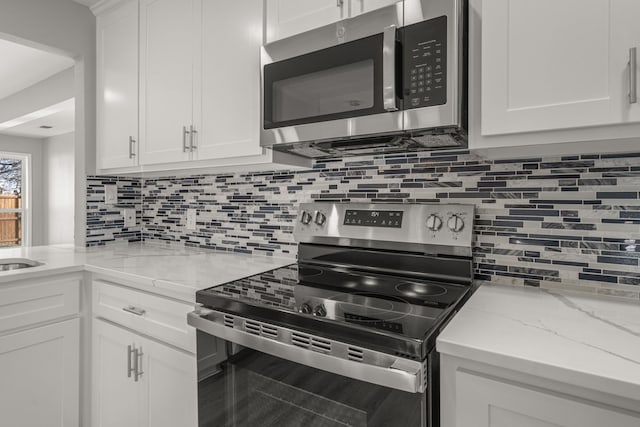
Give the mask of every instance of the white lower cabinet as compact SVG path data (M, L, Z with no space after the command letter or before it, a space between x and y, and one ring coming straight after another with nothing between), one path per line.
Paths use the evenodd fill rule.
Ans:
M140 344L144 354L142 358L142 368L144 372L141 383L143 390L143 402L142 407L145 411L142 425L146 427L197 427L198 423L197 388L197 364L195 356L151 340L146 340Z
M602 427L606 426L625 427L640 427L640 403L631 396L625 399L607 394L598 390L585 389L519 372L512 371L446 355L441 355L441 427Z
M465 372L458 372L456 376L457 404L459 408L456 426L483 427L598 427L606 426L627 427L636 427L640 425L640 415L633 415L616 408L596 405L592 402L550 391L516 383L512 383Z
M73 319L6 335L0 337L0 425L9 427L71 427L79 425L79 373L80 369L79 350L80 319Z
M92 405L93 427L133 427L141 425L140 398L142 388L136 383L129 368L133 367L132 354L131 350L137 336L123 328L117 327L101 320L94 320L92 329L93 349L92 374L93 386Z
M195 355L143 336L101 319L93 319L93 388L92 427L197 427L197 369Z

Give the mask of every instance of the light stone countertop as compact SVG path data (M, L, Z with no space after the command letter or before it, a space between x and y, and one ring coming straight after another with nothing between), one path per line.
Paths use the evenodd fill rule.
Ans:
M129 244L87 248L78 248L71 245L59 245L18 248L5 248L0 250L0 259L11 258L26 258L44 263L44 265L20 270L0 272L0 284L25 279L45 277L55 274L88 271L128 282L131 286L151 292L176 298L189 302L194 302L196 291L294 263L292 259L232 253L176 246L148 244Z
M495 285L483 285L470 298L437 339L437 348L439 352L541 377L640 401L640 302L617 300L583 294L544 290L536 288L511 287Z

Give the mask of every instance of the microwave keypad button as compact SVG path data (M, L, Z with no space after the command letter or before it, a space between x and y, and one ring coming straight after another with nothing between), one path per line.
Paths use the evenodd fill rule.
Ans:
M428 107L447 104L447 80L446 76L447 64L447 49L448 21L446 16L441 16L423 22L407 26L402 29L402 39L405 50L403 80L406 89L410 90L410 94L405 97L405 109ZM414 56L418 54L418 59Z

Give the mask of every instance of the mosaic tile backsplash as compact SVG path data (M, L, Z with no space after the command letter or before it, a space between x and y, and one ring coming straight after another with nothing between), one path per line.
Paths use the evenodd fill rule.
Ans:
M640 153L587 155L503 160L482 159L469 151L416 153L356 158L321 160L308 170L190 176L117 180L122 191L141 212L141 228L134 230L119 228L122 224L112 210L104 207L99 187L108 177L89 177L89 226L87 237L89 246L112 240L162 241L229 251L295 257L296 247L292 234L297 204L314 200L324 201L466 203L476 205L474 256L477 280L527 286L560 287L637 298L640 290L640 245L636 246L636 240L640 241ZM186 211L189 207L198 210L197 230L186 230Z
M141 240L142 232L141 216L142 196L141 190L142 186L142 180L138 178L130 178L103 176L87 177L87 219L86 242L87 246L93 246L116 242L135 242ZM118 205L106 205L104 185L117 185L118 193ZM130 228L125 227L123 208L136 208L138 226Z

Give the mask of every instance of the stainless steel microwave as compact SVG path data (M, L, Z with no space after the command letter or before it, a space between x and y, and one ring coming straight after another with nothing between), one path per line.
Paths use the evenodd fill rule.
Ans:
M261 144L275 150L312 158L462 147L467 147L468 13L468 0L404 0L370 12L266 45L262 50L263 125L261 132Z

